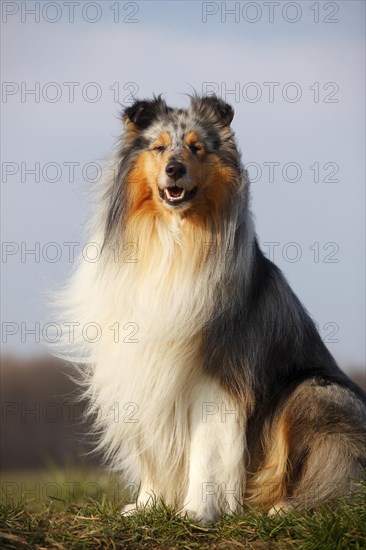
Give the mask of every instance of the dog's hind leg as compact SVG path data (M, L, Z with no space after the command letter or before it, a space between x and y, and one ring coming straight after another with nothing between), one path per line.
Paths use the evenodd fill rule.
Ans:
M287 407L286 416L291 427L290 460L294 467L293 472L291 501L300 509L311 508L337 497L351 493L363 476L366 463L366 407L350 390L335 384L320 384L315 379L302 384Z
M316 380L309 380L301 384L283 404L269 428L268 444L264 450L265 459L254 480L257 491L262 485L262 491L257 498L253 498L254 503L270 509L270 513L285 512L293 508L301 509L312 508L332 499L350 493L362 477L366 463L366 409L362 402L347 389L335 384L320 383ZM267 484L267 491L263 489Z

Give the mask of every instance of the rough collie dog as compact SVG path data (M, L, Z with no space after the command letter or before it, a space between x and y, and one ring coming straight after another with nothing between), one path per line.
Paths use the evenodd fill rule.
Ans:
M352 490L354 480L360 480L365 465L366 399L362 391L340 370L320 338L314 324L277 267L262 254L256 238L249 206L249 181L239 155L232 129L233 109L217 97L192 97L188 109L170 108L161 97L137 102L123 112L124 133L111 166L107 166L89 239L102 250L97 262L81 259L74 276L62 299L66 318L72 328L72 357L83 364L85 390L105 458L138 492L137 502L126 509L135 509L162 501L205 521L214 519L223 513L238 513L245 501L266 510L312 507Z

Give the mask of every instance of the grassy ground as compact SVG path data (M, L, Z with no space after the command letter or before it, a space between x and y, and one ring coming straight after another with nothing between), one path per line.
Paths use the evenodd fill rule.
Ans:
M140 512L132 517L125 517L120 514L121 504L126 498L125 490L112 478L106 478L105 474L86 471L82 474L70 471L67 475L56 472L38 476L21 474L14 475L8 474L2 478L3 494L0 516L0 548L69 549L124 548L129 549L155 548L168 549L203 549L207 548L234 549L242 548L265 549L285 548L330 550L337 549L357 549L366 548L366 496L361 494L352 502L343 499L313 512L294 512L284 517L271 517L248 508L238 517L225 517L215 524L203 526L182 517L178 517L168 508L162 507Z

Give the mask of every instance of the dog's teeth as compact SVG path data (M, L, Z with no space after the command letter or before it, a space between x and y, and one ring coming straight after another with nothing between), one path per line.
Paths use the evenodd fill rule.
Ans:
M185 194L185 190L182 190L181 194L179 196L175 196L171 195L169 189L166 189L166 195L169 200L174 202L175 201L181 201Z

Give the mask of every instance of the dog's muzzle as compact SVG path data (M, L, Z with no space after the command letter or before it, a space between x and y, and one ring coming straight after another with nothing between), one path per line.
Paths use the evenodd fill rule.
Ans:
M169 182L165 188L159 188L159 195L164 202L171 206L178 206L194 198L198 190L197 186L190 190L186 189L184 183L179 181L186 175L186 167L182 162L175 160L171 160L167 165L165 171L169 179Z

